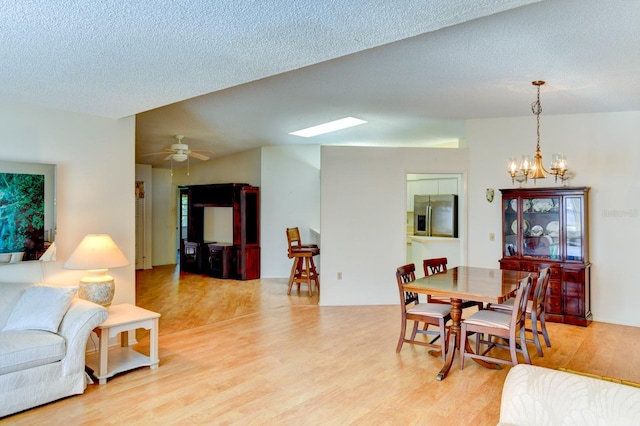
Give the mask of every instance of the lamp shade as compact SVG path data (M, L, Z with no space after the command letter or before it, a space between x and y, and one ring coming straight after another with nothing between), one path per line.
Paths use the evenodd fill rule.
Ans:
M66 269L81 270L87 270L106 269L120 267L129 265L129 262L123 253L108 234L87 234L65 263L63 267Z

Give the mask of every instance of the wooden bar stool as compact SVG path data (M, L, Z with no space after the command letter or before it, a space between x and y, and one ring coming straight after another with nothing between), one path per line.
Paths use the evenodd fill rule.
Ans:
M319 255L320 251L317 245L313 244L302 245L300 237L299 230L296 226L296 228L287 228L288 252L288 257L293 259L292 267L288 285L288 295L290 295L293 284L297 283L299 292L301 283L307 283L309 296L313 296L313 287L312 283L314 281L319 293L320 289L319 274L318 275L313 257Z

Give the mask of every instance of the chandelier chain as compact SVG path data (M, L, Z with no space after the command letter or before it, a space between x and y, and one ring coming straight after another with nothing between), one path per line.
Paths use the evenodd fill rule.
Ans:
M534 115L536 115L536 121L537 141L537 150L540 151L540 115L542 112L542 108L540 100L540 84L536 84L537 88L537 99L531 105L531 109Z

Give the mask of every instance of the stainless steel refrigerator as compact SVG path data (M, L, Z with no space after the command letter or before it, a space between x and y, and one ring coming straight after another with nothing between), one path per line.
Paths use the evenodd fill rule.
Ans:
M454 237L458 238L458 208L457 195L414 195L414 235L425 236Z

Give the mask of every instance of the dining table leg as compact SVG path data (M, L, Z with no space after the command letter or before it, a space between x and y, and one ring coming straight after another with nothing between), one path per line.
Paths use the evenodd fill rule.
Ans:
M462 299L451 299L451 303L452 307L450 313L452 321L452 324L449 331L449 341L444 365L438 374L436 380L440 381L444 379L451 369L457 348L459 347L460 341L461 320L462 314Z
M444 364L437 376L436 380L441 381L448 375L454 360L455 354L460 347L462 313L462 299L451 299L451 303L452 307L450 312L452 323L450 328L448 346ZM472 359L478 364L490 369L499 369L501 368L499 364L490 363L479 359ZM467 352L473 352L473 351L467 338L465 348Z

